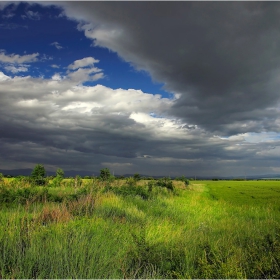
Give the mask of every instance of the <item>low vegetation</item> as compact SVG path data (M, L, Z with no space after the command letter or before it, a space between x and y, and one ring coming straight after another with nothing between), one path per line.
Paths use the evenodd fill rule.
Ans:
M0 178L0 278L6 278L165 278L280 278L280 183L272 181L190 181L183 177L172 180L168 178L145 180L138 174L132 177L117 180L105 169L99 178L82 179L78 176L71 179L65 179L63 171L59 170L54 178L46 178L40 173L39 178Z

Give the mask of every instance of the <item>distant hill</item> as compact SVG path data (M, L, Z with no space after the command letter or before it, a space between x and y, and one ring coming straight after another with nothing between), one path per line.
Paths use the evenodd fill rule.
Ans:
M214 178L221 180L237 179L237 178L250 180L265 179L280 179L280 174L259 174L261 175L231 176L196 176L196 181L197 180L210 180ZM83 177L86 176L99 176L100 172L92 171L84 171L68 170L64 170L65 176L66 177L74 177L77 175L79 175ZM32 169L22 169L4 170L0 169L0 174L1 172L3 175L20 176L18 175L27 176L31 175ZM164 175L160 176L155 176L140 174L141 177L148 177L159 178L164 177ZM115 176L133 177L134 174L115 174ZM52 176L56 174L52 171L46 171L48 176ZM186 178L195 178L194 176L186 176ZM176 178L173 176L171 176L171 180L172 179Z
M27 176L31 175L32 171L32 169L23 169L5 170L1 170L0 168L0 173L2 173L4 175L8 175L17 176L21 175L23 176ZM86 176L90 176L94 175L95 176L99 175L99 172L83 171L67 170L69 171L64 171L65 175L65 177L73 177L77 175L79 175L83 177ZM56 172L46 170L47 176L52 176L56 174Z
M1 170L0 168L0 173L4 174L2 175L6 175L19 176L17 175L27 176L31 175L32 169L22 169L6 170Z

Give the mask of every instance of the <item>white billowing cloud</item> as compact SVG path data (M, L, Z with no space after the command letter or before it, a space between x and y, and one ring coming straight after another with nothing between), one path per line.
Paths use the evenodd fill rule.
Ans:
M94 63L98 63L100 61L92 57L87 57L82 59L74 61L73 63L68 66L68 76L72 81L77 83L79 82L81 83L85 81L96 81L100 79L104 78L104 73L103 75L102 70L94 66Z
M68 78L70 78L73 82L77 83L81 83L87 81L95 81L100 79L104 77L104 74L102 73L98 73L96 72L100 72L100 69L93 67L95 68L79 68L77 71L71 72L68 73ZM93 73L97 73L98 74L92 75Z
M38 60L39 53L35 53L27 55L22 55L14 54L6 55L5 52L1 52L0 55L0 62L7 63L18 63L16 64L27 63L34 62Z
M93 87L79 86L63 91L58 95L54 95L57 104L61 106L62 110L75 112L75 111L94 114L101 114L102 115L111 114L116 118L125 116L128 119L133 119L129 116L135 112L141 112L145 114L155 111L159 114L162 114L172 106L173 101L166 98L162 98L158 95L154 95L141 92L143 91L130 89L129 90L119 89L114 90L101 85L97 85Z
M63 78L59 75L61 74L56 73L52 76L52 80L59 81L63 80L61 79Z
M8 80L12 79L11 78L3 73L3 72L0 71L0 82Z
M88 67L93 67L94 65L94 63L98 63L100 61L92 57L87 57L79 60L74 61L74 63L70 64L68 67L68 69L75 70L79 68Z
M8 71L14 73L14 74L20 72L26 72L28 71L28 67L27 69L26 65L20 65L16 67L17 66L12 65L8 65L4 67L6 71Z
M63 49L63 48L58 42L54 42L49 45L55 46L58 50Z
M29 115L31 116L37 112L46 116L46 125L50 125L58 120L65 129L70 121L71 124L71 114L73 117L72 123L91 122L89 129L93 130L97 127L103 128L101 124L108 121L106 118L112 118L116 123L116 129L118 129L118 120L130 123L131 127L126 127L123 131L128 130L135 134L134 125L143 132L148 133L150 129L160 131L163 127L173 133L179 127L166 117L160 120L161 127L157 118L154 123L149 115L152 111L159 115L164 114L172 105L173 101L167 98L163 98L159 95L154 95L131 89L127 90L121 89L114 90L101 85L91 86L93 87L79 85L72 79L63 79L59 74L55 74L50 80L41 78L19 77L10 78L2 73L0 73L2 101L10 107L18 108L17 115L25 115L24 119ZM144 116L148 116L149 121L145 121L137 119L137 114ZM5 111L8 115L9 110Z
M193 136L191 134L186 132L184 128L186 124L177 119L175 119L164 117L155 117L154 114L150 114L141 112L136 113L134 112L130 114L129 118L132 119L136 122L143 125L149 130L152 137L155 138L162 137L162 139L165 138L188 139Z

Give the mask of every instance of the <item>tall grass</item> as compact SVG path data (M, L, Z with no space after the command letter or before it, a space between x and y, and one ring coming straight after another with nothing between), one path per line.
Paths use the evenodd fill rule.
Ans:
M242 182L241 186L219 182L194 182L189 187L176 181L171 188L153 182L126 180L109 183L89 180L77 188L67 185L67 181L56 187L31 187L26 184L15 187L7 182L0 187L0 278L163 278L280 278L280 218L278 201L272 199L266 203L262 203L261 192L247 203L240 203L238 192L246 192L249 199L250 190L256 189L256 193L263 188L262 182L257 182L253 185ZM229 186L234 189L229 197ZM278 190L278 186L274 185L274 189Z

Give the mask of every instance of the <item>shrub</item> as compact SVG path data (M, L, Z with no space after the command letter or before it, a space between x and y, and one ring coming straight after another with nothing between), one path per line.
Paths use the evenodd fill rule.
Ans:
M60 186L63 179L64 178L58 177L56 177L52 180L51 185L51 186L55 187L59 187Z
M112 176L109 169L107 168L103 168L105 169L101 169L100 172L100 176L99 176L102 181L112 181L114 178L114 176Z
M135 181L137 181L141 180L141 178L140 174L136 173L135 173L133 177Z
M125 196L138 196L145 200L149 199L149 194L145 187L141 186L136 186L135 183L131 183L131 181L128 181L128 183L120 187L115 187L110 189L115 193L115 194ZM132 179L133 181L133 178Z
M46 172L44 167L45 166L41 164L37 164L34 168L31 174L31 176L33 180L36 183L34 184L41 185L45 185L45 180Z
M155 185L155 184L154 180L150 180L148 183L148 191L151 192L152 192L152 190Z
M173 183L171 179L167 177L166 177L159 179L156 184L161 187L164 187L173 191L174 189Z
M56 177L63 178L64 178L64 171L60 168L58 168L56 172Z
M177 177L175 180L184 182L187 187L190 183L189 181L191 180L189 180L184 176L180 176L182 177Z
M111 175L109 169L107 168L103 168L105 169L101 169L100 172L100 179L104 181L108 179L109 179L110 175Z

